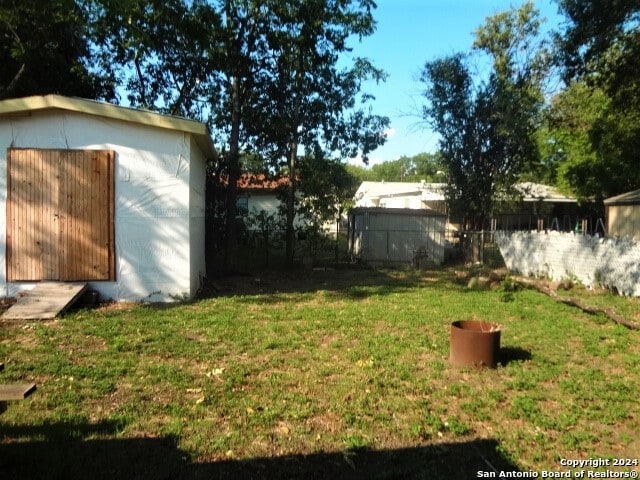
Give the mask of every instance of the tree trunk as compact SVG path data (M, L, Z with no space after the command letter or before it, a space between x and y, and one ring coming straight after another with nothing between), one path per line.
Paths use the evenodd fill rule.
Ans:
M467 222L467 232L465 236L466 243L465 248L466 255L465 256L465 261L473 263L483 263L484 259L484 233L483 229L484 223L484 217L480 216L472 219Z
M480 258L481 257L480 253L481 249L480 234L474 229L470 234L470 244L471 250L470 261L473 263L477 263L481 261Z
M234 76L232 80L232 95L231 130L229 143L228 164L228 181L226 201L226 221L225 230L226 238L225 247L224 269L225 273L234 273L237 269L237 247L238 243L236 222L237 210L236 197L237 199L237 187L240 174L239 149L240 124L241 120L240 97L240 88L238 76Z
M288 161L289 173L289 182L286 206L286 265L289 267L293 267L294 261L294 254L295 236L294 227L295 205L295 170L296 164L298 143L297 136L294 134L291 141Z

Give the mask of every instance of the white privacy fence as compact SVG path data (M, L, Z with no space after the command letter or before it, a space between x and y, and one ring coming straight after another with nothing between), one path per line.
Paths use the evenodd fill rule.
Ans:
M625 296L640 296L640 242L629 237L615 238L605 238L594 236L551 231L531 232L511 232L497 231L495 235L495 241L509 270L521 274L548 277L555 280L575 278L587 286L599 285L612 289Z

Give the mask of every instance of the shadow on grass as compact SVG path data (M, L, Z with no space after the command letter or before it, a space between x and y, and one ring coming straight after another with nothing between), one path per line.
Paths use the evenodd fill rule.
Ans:
M364 450L312 454L201 463L191 462L187 454L178 448L176 440L171 438L147 438L111 439L119 425L108 423L93 425L67 423L36 426L19 426L3 425L0 421L0 478L49 479L186 479L295 479L299 478L324 479L402 479L420 478L439 479L460 479L477 478L477 472L518 471L517 466L508 461L500 452L499 444L494 440L476 440L460 443L449 443L392 450Z
M501 347L499 355L499 363L505 366L513 362L521 362L531 360L532 356L530 351L517 347Z
M310 293L322 290L338 296L343 296L350 299L364 299L374 296L382 296L397 293L418 286L428 286L433 288L451 286L451 274L445 267L428 270L381 270L358 268L352 268L258 272L251 275L226 277L207 281L199 295L199 299L219 297L247 295L252 296L256 295L263 296L263 302L275 302L283 300L282 295L293 293Z

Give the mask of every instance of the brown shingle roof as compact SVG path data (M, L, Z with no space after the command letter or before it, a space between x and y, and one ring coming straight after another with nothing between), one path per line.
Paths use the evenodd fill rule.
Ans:
M243 189L266 190L274 190L289 184L289 179L286 177L269 177L263 174L242 174L238 181L238 188ZM220 182L223 186L228 184L228 176L220 176Z

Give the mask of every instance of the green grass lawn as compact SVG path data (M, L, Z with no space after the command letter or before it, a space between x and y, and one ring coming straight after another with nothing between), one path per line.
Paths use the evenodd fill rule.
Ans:
M179 306L114 305L71 313L53 322L1 323L0 356L6 367L0 376L3 383L35 381L39 389L25 401L8 403L0 418L0 478L478 478L478 472L566 470L560 459L619 458L640 459L640 333L558 303L537 292L521 289L506 303L499 291L475 291L454 282L452 270L417 272L353 270L263 274L219 281L211 290L215 296ZM502 362L496 370L473 370L450 367L448 360L450 322L459 319L488 320L502 325ZM638 300L615 298L616 307L637 321ZM599 305L607 302L607 295L580 292L581 298Z

